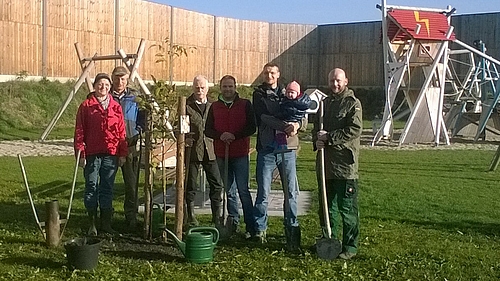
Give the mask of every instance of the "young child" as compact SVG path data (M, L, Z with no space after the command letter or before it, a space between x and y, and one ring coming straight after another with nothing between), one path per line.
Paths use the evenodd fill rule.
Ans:
M299 82L293 81L288 84L286 88L285 95L280 102L280 111L274 114L274 118L275 117L286 122L295 123L301 123L306 114L306 110L309 109L311 102L309 95L301 93ZM286 148L287 141L286 140L287 137L285 133L277 130L275 140L278 148Z
M285 96L280 103L280 111L273 116L287 122L302 122L302 119L305 117L306 111L310 107L311 101L309 95L301 93L300 89L300 85L296 81L292 81L286 86Z

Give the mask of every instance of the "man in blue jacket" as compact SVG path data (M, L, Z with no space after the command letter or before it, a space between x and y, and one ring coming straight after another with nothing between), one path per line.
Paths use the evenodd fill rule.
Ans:
M129 230L134 230L137 222L138 200L138 192L137 179L139 166L137 144L140 132L144 126L144 117L140 111L135 100L137 94L136 91L128 87L129 72L127 68L123 66L117 66L112 73L112 93L113 97L122 107L126 129L126 138L128 146L128 155L125 163L122 167L122 171L125 187L124 211L125 213L126 225Z

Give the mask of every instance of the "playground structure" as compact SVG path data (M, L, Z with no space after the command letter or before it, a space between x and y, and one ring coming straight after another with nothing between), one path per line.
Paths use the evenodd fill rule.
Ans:
M435 9L387 5L385 1L376 7L382 10L382 38L384 57L384 72L386 99L382 121L372 140L372 145L377 144L380 140L393 138L393 121L406 114L397 112L401 107L394 104L399 91L404 93L404 101L408 106L409 117L399 138L399 145L413 143L422 143L433 142L436 146L441 143L450 144L450 137L460 136L473 136L475 141L486 138L486 132L500 135L500 119L496 109L499 101L500 91L498 68L500 61L486 54L486 48L480 40L474 42L474 47L467 45L456 38L450 23L450 17L455 12L455 8ZM460 68L467 68L465 76L456 70ZM449 49L452 43L460 48L461 49Z
M142 91L150 96L150 92L146 85L137 72L137 70L142 59L145 49L145 40L141 39L137 52L138 53L128 54L121 49L117 50L118 54L112 55L95 55L91 57L85 57L78 42L74 43L76 51L82 70L80 77L77 80L73 88L64 102L54 116L40 137L40 141L45 141L47 137L53 129L60 118L84 82L86 82L89 91L92 92L93 88L90 75L95 68L95 62L98 61L121 60L128 69L130 73L130 81L137 81Z

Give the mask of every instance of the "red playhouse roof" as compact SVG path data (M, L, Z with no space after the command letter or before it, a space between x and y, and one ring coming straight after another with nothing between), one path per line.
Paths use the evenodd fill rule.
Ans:
M449 27L448 19L445 14L436 12L403 10L397 10L395 9L388 12L388 14L391 20L388 21L388 36L390 41L397 40L419 39L423 40L455 40L455 35L453 32L449 39L446 38L446 32L448 31ZM416 32L417 24L421 26L418 35Z

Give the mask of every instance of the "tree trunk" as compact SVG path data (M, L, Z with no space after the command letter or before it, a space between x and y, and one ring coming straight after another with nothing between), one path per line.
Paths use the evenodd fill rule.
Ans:
M176 170L176 204L175 209L176 223L175 232L177 237L182 237L182 231L184 212L183 208L184 206L184 184L185 180L184 175L184 166L185 134L182 129L181 129L179 134L177 138L177 147ZM179 120L179 128L182 128L183 123L182 120L185 116L186 112L186 97L179 97L178 102L178 110L177 112Z
M144 207L145 205L144 220L144 239L152 239L152 232L151 228L152 220L152 205L153 177L153 173L152 171L153 167L151 162L152 158L152 132L153 126L152 117L152 113L149 113L147 119L147 129L145 133L145 181L144 188L145 200Z

